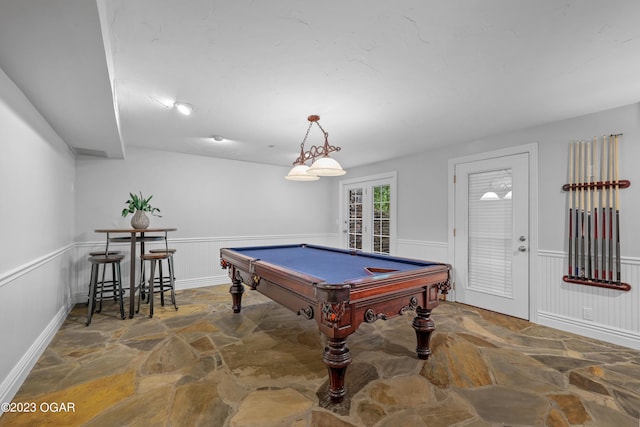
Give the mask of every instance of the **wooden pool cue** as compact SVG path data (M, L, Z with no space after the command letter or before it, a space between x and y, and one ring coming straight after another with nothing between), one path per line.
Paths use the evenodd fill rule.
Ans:
M574 182L576 185L574 189L575 202L574 205L574 213L575 217L574 226L574 245L575 243L574 252L574 277L579 277L579 200L580 202L579 195L578 183L579 179L579 164L580 142L575 142L574 147L575 151L574 162Z
M574 174L574 162L573 155L574 143L570 141L569 150L569 216L569 229L568 266L568 277L573 277L572 255L573 235L573 196L574 188L572 187L574 183L573 172Z
M591 233L591 200L592 168L591 156L592 146L590 142L585 141L586 153L587 160L585 166L587 176L585 183L588 182L589 186L585 188L586 194L587 229L587 255L586 276L588 280L592 280L592 265L591 258L592 254Z
M606 268L605 270L606 262L606 211L607 191L607 187L604 185L606 177L605 149L608 147L608 137L603 135L603 141L601 153L601 162L600 179L602 183L601 195L602 203L601 202L602 210L602 226L601 253L602 251L601 260L601 278L604 282L606 279Z
M617 284L621 284L621 265L620 242L620 236L619 215L620 211L619 190L619 184L618 153L618 135L614 135L614 151L615 173L615 180L616 184L615 191L615 200L616 222L616 280Z
M593 188L594 216L594 278L597 282L599 280L598 259L598 220L599 198L599 194L597 186L598 177L597 170L598 166L597 157L597 149L598 139L594 137L593 144L593 157L592 162L594 169L593 173L593 177L595 184Z
M612 186L613 184L613 155L614 141L610 138L609 145L609 152L608 161L609 165L608 169L609 185L609 201L608 205L609 209L609 240L608 275L608 279L611 283L613 280L613 198L614 190Z
M585 263L586 259L585 246L585 190L584 186L585 180L585 171L586 167L585 156L585 146L584 141L580 141L580 180L581 184L580 189L580 206L581 222L580 226L581 230L581 242L580 273L580 277L585 278Z

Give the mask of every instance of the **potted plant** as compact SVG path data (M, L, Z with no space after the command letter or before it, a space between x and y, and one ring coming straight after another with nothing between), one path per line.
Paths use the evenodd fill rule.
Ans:
M145 198L140 191L139 196L132 193L130 193L130 198L124 203L129 206L123 209L121 214L124 219L129 213L133 214L131 221L131 226L135 229L146 229L149 225L149 219L145 212L148 212L155 216L161 217L159 209L150 205L150 201L153 197L152 195L147 198Z

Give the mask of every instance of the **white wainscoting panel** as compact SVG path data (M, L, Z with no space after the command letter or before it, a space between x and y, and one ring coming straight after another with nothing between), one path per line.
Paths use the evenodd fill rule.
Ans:
M538 251L539 274L536 286L537 304L537 323L632 348L640 349L640 260L632 258L621 258L622 281L631 285L631 290L627 292L589 286L567 283L562 280L563 275L567 274L567 257L564 252L546 251Z
M445 242L435 242L401 239L397 239L397 256L417 259L438 262L447 263L448 253L448 244Z
M227 270L223 270L220 266L219 252L221 248L305 243L332 246L337 240L337 234L308 235L245 236L198 238L188 238L168 239L168 247L176 249L174 260L176 283L176 290L230 283ZM86 300L88 285L90 278L90 264L87 260L89 252L105 250L105 241L77 243L74 257L74 267L76 272L75 301L82 302ZM129 243L109 243L109 250L117 250L122 251L125 257L121 265L122 270L123 288L129 290L130 248ZM145 243L145 250L164 247L164 243L154 243ZM138 255L141 250L138 246Z
M72 296L72 272L70 268L73 249L73 245L69 245L19 267L0 276L0 298L4 303L0 315L0 335L3 339L0 361L0 402L10 402L35 364L66 318L73 305Z

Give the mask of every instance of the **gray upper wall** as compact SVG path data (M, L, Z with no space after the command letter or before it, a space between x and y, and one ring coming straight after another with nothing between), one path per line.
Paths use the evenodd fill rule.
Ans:
M619 140L619 178L631 180L631 187L620 191L621 252L624 257L640 257L640 242L636 237L640 228L635 221L640 215L640 168L636 166L640 157L640 103L614 109L473 141L463 142L413 156L395 159L349 170L349 179L393 170L397 171L398 189L398 238L440 242L448 242L448 163L450 159L504 148L533 143L538 143L538 216L539 226L538 247L542 250L567 251L566 222L568 206L568 196L561 189L562 185L568 182L569 141L590 140L596 136L620 133L624 134ZM343 145L343 156L348 153L348 144Z

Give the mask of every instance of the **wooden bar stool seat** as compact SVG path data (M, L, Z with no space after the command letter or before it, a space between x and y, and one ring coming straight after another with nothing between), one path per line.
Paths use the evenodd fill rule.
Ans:
M105 297L106 292L108 297L113 297L119 301L120 317L124 320L124 312L122 282L121 277L121 262L124 257L122 254L103 255L90 256L88 259L91 264L91 277L89 287L89 296L87 318L86 324L87 326L91 323L92 317L96 307L96 302L101 303L98 312L102 310L102 301ZM108 264L112 266L112 275L111 280L106 280L105 275ZM99 280L99 272L101 265L103 268L103 273Z
M177 253L176 252L176 249L170 248L166 249L152 249L148 251L151 253L162 253L167 252L173 254Z
M109 255L107 256L119 255L123 253L120 251L109 251L102 250L98 251L93 251L89 253L90 257ZM99 289L96 290L96 294L102 291L102 286L105 284L106 268L102 268L102 280L98 282L99 284ZM116 276L115 263L111 263L112 271L112 278ZM91 288L89 286L88 292L87 299L88 297L87 303L88 305L89 301ZM100 305L96 312L100 312L102 307L101 300ZM110 281L107 286L112 288L113 284L112 281ZM111 292L113 293L114 300L116 300L117 296L115 292ZM104 264L103 267L105 267L109 264Z
M178 310L175 297L175 288L174 279L172 273L172 261L173 253L164 250L161 252L142 254L140 257L143 265L143 269L146 269L145 265L148 261L150 265L148 285L148 289L144 289L146 285L143 281L140 286L137 309L139 313L140 303L146 293L149 306L149 317L153 317L154 307L154 295L159 292L161 300L161 305L164 306L164 293L168 291L170 292L171 301L175 309ZM164 276L162 262L167 261L169 275Z
M152 242L164 240L165 238L164 236L156 235L154 236L141 236L136 238L137 243L138 242ZM109 242L121 243L126 242L130 242L132 237L128 236L124 236L122 237L109 237Z
M101 256L107 255L111 256L112 255L119 255L123 253L120 251L107 251L101 250L103 251L94 251L89 253L89 256L96 256L103 255Z

